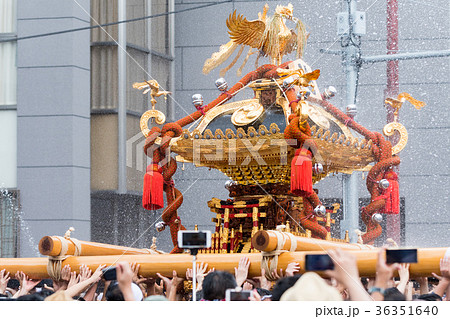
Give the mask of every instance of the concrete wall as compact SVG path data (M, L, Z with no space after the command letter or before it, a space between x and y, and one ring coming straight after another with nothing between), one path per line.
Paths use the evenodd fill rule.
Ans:
M445 208L449 203L449 126L448 110L449 86L448 76L449 58L431 58L433 59L400 61L400 92L407 92L418 99L426 102L427 106L419 111L406 102L400 113L401 121L409 131L408 145L401 154L400 178L401 196L405 197L406 221L406 245L437 246L446 245L450 239L450 223L445 216ZM270 5L269 14L273 14L276 4L288 4L280 1L234 1L233 2L179 14L176 20L176 100L181 105L177 109L176 119L185 116L184 108L191 113L194 109L190 100L193 93L201 93L207 103L219 95L213 83L219 76L219 69L225 67L226 63L206 76L202 74L203 62L228 41L225 19L235 9L251 20L256 18L266 2ZM339 56L319 53L320 49L340 50L340 43L336 33L335 15L340 11L345 11L344 1L339 2L328 0L294 3L294 15L304 21L310 33L304 59L311 67L320 69L319 87L323 90L327 85L333 85L339 90L332 102L341 108L345 108L345 78ZM450 34L448 11L435 9L449 7L445 0L438 0L431 3L399 2L399 47L401 52L448 49ZM184 202L178 213L187 227L198 224L205 229L212 229L211 214L206 204L211 197L228 198L223 185L228 178L219 172L206 169L190 167L184 171L178 170L175 176L177 187L184 193ZM360 73L357 102L359 111L356 120L371 130L381 131L386 122L386 113L383 103L383 93L386 86L386 62L364 66ZM367 12L367 34L363 37L361 46L363 55L386 54L386 1L366 1L358 1L358 10ZM316 185L321 198L342 197L340 176L327 178ZM181 10L202 4L203 1L177 0L176 10ZM240 79L235 73L243 58L225 76L230 86ZM365 186L365 181L360 174L359 194L361 198L370 197ZM254 68L253 57L245 68L243 74ZM261 60L260 65L268 62Z
M18 164L17 180L20 192L24 223L21 241L21 257L35 256L38 241L42 236L50 234L63 234L72 225L76 230L75 237L84 240L90 240L90 50L90 31L82 31L53 36L19 41L17 48L17 70L18 86L17 90ZM19 37L74 28L89 26L89 1L83 0L77 3L72 1L42 0L38 1L18 1L17 33Z

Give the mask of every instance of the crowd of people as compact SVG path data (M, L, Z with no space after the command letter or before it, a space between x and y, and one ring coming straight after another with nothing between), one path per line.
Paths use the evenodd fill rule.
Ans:
M360 277L355 257L351 252L336 249L327 252L334 262L334 269L325 271L321 276L314 272L301 273L299 263L291 262L285 270L273 271L269 277L276 280L268 281L264 268L259 277L249 278L248 273L250 262L247 257L242 257L233 274L209 268L207 263L198 263L196 271L196 300L207 301L220 301L226 299L226 290L231 289L238 291L252 291L248 299L252 301L400 301L410 300L431 301L450 301L450 258L446 257L440 260L440 275L431 272L430 277L410 278L409 264L386 264L384 248L379 251L374 278ZM187 269L185 274L178 274L174 270L170 278L157 273L155 278L146 278L139 275L139 265L119 262L115 265L116 273L116 280L104 280L103 270L109 268L105 265L101 265L93 272L83 264L77 273L67 265L61 269L60 280L49 279L41 280L30 279L24 272L17 272L13 277L5 270L0 270L0 300L35 301L156 301L193 301L192 290L193 269Z

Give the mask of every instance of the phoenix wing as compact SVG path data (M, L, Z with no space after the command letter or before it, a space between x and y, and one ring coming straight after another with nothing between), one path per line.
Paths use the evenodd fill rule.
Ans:
M248 21L242 14L236 15L236 10L229 16L226 22L229 32L230 39L232 39L235 43L248 45L254 48L260 49L262 41L262 39L266 26L264 22L260 20L256 20Z

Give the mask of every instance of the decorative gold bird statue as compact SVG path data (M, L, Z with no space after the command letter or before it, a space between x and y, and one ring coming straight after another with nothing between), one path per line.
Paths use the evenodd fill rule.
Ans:
M221 47L219 51L213 54L210 59L206 60L202 71L206 74L227 60L240 44L241 48L238 54L231 64L221 72L221 76L236 63L245 45L250 46L250 50L243 64L247 62L249 55L253 54L252 49L257 49L260 56L268 56L273 64L280 65L282 60L283 56L297 49L297 59L303 55L303 51L307 38L306 30L302 22L293 16L293 8L292 4L285 6L277 6L274 16L267 17L268 4L266 4L262 13L259 14L259 19L250 21L242 15L237 15L235 10L226 21L231 41ZM286 26L284 19L290 20L296 23L296 32ZM240 66L238 73L242 70L243 66Z
M419 110L424 107L426 103L415 99L409 94L405 92L398 94L397 98L386 98L385 100L385 104L391 106L394 110L394 115L397 117L400 109L405 101L409 101L415 108Z
M154 107L157 102L155 98L156 97L158 97L162 95L167 96L165 95L171 94L171 92L165 91L159 91L160 87L159 83L155 80L151 80L147 81L141 82L136 82L133 84L133 88L141 90L144 89L143 94L145 94L149 92L150 91L152 107L154 110Z

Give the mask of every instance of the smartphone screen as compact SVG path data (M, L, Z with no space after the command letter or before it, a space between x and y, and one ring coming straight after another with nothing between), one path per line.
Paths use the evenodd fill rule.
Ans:
M207 233L203 232L186 232L182 234L183 238L182 240L184 248L185 247L192 247L196 246L201 247L205 247L207 243Z
M102 270L103 274L103 278L107 281L115 280L117 279L116 272L116 267L112 267L110 268L104 268L106 269Z
M400 263L417 263L417 249L387 249L386 252L386 262L387 264Z
M237 291L233 289L228 289L226 292L226 300L229 301L249 301L249 297L250 297L252 292L249 290L245 290Z
M334 269L334 265L332 260L329 255L325 254L320 254L322 255L305 255L305 270L310 271L320 271Z

